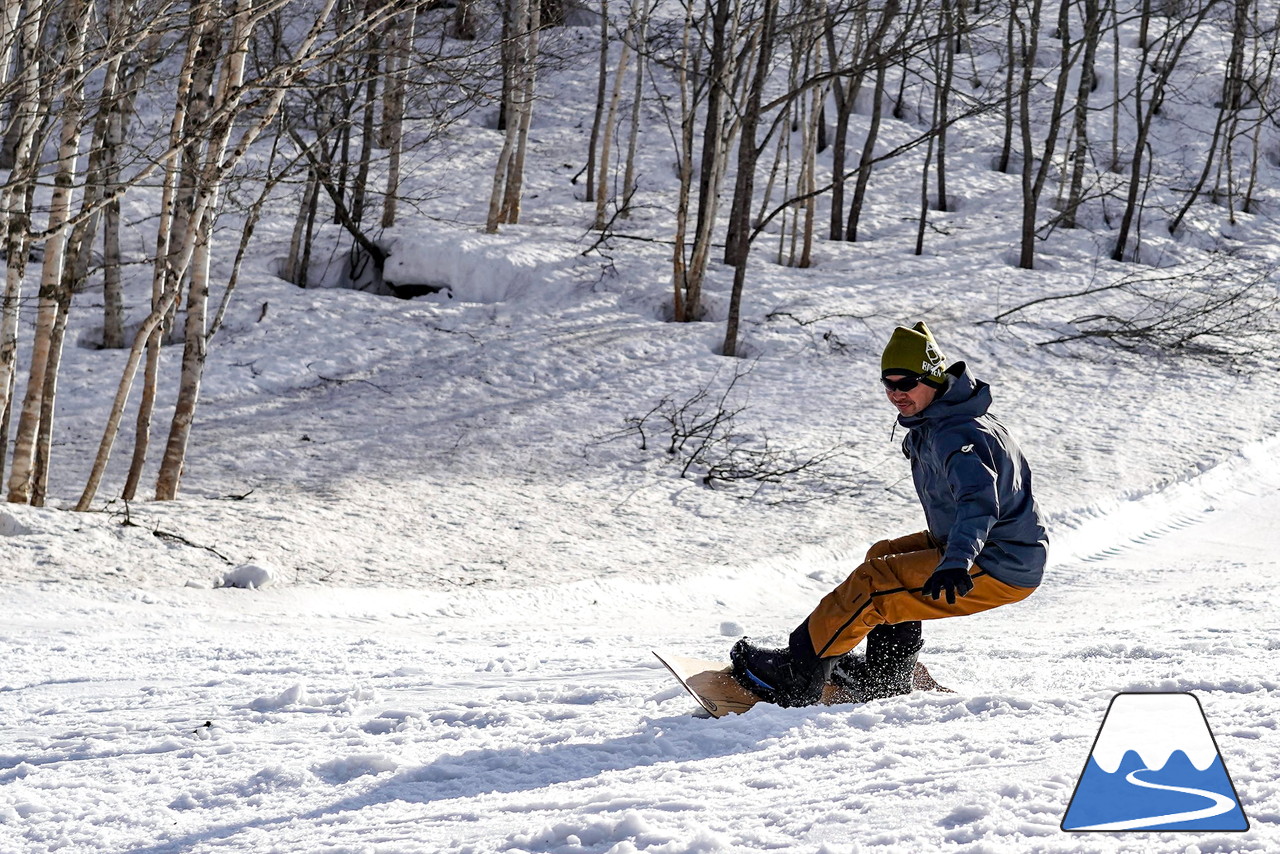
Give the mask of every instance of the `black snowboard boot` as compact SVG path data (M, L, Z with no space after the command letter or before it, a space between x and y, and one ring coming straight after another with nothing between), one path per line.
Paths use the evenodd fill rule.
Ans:
M730 657L733 664L733 676L739 683L766 701L785 707L811 706L820 700L833 660L825 663L813 652L806 623L792 633L789 648L769 649L756 646L746 638L740 639L731 650Z
M878 626L867 636L865 655L850 652L837 661L831 676L833 682L849 691L856 702L867 702L871 700L907 694L913 690L913 673L923 644L920 621Z

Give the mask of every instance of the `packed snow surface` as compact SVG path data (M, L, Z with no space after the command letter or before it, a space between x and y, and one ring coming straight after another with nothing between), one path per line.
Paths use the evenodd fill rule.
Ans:
M861 486L776 503L680 477L662 448L642 450L624 420L727 375L703 325L679 327L627 312L627 296L584 297L574 306L524 319L480 303L394 302L343 292L301 292L264 281L220 347L181 502L100 502L92 514L6 505L0 512L7 603L0 624L6 666L0 681L0 850L125 852L308 851L434 852L1273 851L1280 845L1280 681L1276 680L1280 455L1270 410L1242 405L1212 416L1202 408L1222 400L1223 369L1189 361L1184 383L1155 364L1157 398L1128 370L1062 359L944 318L937 333L997 384L998 410L1027 446L1054 538L1054 560L1043 587L1026 602L977 617L926 625L925 662L951 693L923 693L861 705L785 710L763 705L740 717L707 720L648 652L657 647L721 658L739 633L781 638L877 537L920 527L870 355L893 320L859 337L855 356L817 353L803 330L764 346L747 379L754 429L808 448L848 442L844 472ZM1189 691L1200 699L1252 827L1246 834L1073 835L1058 827L1112 696L1119 691ZM94 442L74 438L102 404L86 369L67 378L67 457L86 460ZM268 300L287 336L269 337L252 318Z
M1058 231L1040 244L1037 270L1014 267L1018 177L991 171L990 134L957 132L951 146L955 210L933 212L926 253L912 255L920 172L910 164L878 170L859 243L818 243L810 269L776 265L776 232L758 241L744 296L740 360L720 357L731 272L712 264L704 323L670 324L670 195L641 195L625 229L647 239L597 241L564 163L584 150L580 96L540 103L521 224L483 236L484 193L444 196L389 233L389 280L442 289L409 302L336 288L300 290L273 277L292 230L293 202L267 212L222 329L214 336L179 501L119 500L133 435L125 431L91 513L74 513L126 355L95 349L100 296L78 296L61 371L49 508L0 504L0 650L0 851L159 854L230 852L741 854L745 852L1274 852L1280 849L1280 524L1280 375L1270 355L1206 358L1102 345L1042 346L1071 320L1054 306L995 325L999 312L1148 268L1110 264L1093 231ZM781 640L877 539L923 528L892 414L877 383L879 354L894 325L928 321L945 353L993 384L995 411L1025 448L1054 542L1044 586L1024 602L978 616L926 625L923 659L948 693L921 693L859 705L787 710L766 706L724 720L703 719L649 650L721 659L739 634ZM1068 834L1058 827L1112 697L1120 691L1192 692L1200 701L1251 826L1241 834ZM672 447L671 424L718 411L731 446L822 464L772 485L708 483ZM1231 229L1195 212L1234 259L1275 264L1280 245L1268 216L1240 213ZM479 125L458 129L447 167L456 186L490 186L497 136ZM662 128L641 144L646 177L671 173ZM550 92L594 92L589 65L541 81ZM1143 251L1204 259L1151 224ZM135 323L150 289L143 269L129 284ZM161 404L176 386L177 346L167 348ZM214 281L227 281L227 239Z

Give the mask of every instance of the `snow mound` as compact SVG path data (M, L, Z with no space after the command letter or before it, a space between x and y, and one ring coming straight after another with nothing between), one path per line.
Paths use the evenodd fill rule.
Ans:
M223 574L216 586L246 589L260 589L277 584L279 577L279 571L271 565L250 563L239 566Z
M548 240L535 241L510 235L492 235L454 229L438 228L431 230L400 231L390 242L382 278L391 286L404 287L428 285L442 288L434 299L452 299L476 303L496 303L533 297L555 296L573 289L572 271L578 265L580 248L571 243Z
M8 512L0 511L0 536L26 536L33 533L32 529L18 520L15 516Z
M364 776L372 776L395 771L399 768L399 763L394 759L383 754L357 754L335 759L317 765L314 770L317 776L332 783L346 783Z

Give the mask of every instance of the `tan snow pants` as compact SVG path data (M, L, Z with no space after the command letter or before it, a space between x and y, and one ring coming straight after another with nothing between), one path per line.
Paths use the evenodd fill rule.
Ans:
M850 651L877 625L969 615L1025 599L1035 590L1006 584L987 574L975 565L970 572L975 586L968 595L956 598L955 604L948 604L945 594L936 601L921 595L921 589L942 559L942 554L926 531L895 539L880 541L869 549L865 559L846 580L824 597L808 619L810 638L819 657L834 657Z

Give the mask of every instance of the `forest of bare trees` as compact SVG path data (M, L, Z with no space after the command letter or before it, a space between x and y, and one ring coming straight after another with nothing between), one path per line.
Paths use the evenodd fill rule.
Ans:
M734 270L722 353L736 354L741 298L747 279L748 250L764 232L776 239L775 263L809 267L815 239L855 242L881 164L909 161L919 165L916 253L923 253L931 211L948 211L948 140L967 128L1000 129L990 168L1019 178L1017 264L1035 269L1038 244L1056 229L1091 228L1114 236L1108 254L1118 262L1140 262L1142 226L1158 227L1177 237L1197 202L1218 205L1232 224L1240 212L1255 212L1265 186L1258 179L1276 161L1276 98L1271 86L1280 35L1276 8L1248 0L1135 0L969 2L950 0L884 0L819 4L802 0L710 0L651 21L653 7L631 8L625 21L603 29L595 128L621 122L616 106L629 54L647 33L647 60L679 94L666 114L679 175L674 231L672 317L681 321L701 318L703 285L713 260ZM1212 101L1218 117L1211 127L1191 127L1161 116L1171 98L1184 105ZM1246 297L1215 324L1254 318L1260 305ZM888 117L911 126L911 137L886 144L881 136ZM627 180L612 183L614 209L625 210L637 189ZM608 133L593 133L590 157L609 158ZM1152 163L1157 144L1182 154L1176 162ZM603 62L608 49L622 42L622 59L615 70ZM596 228L605 228L605 200L597 198ZM602 166L595 192L608 192Z
M127 479L112 491L133 500L152 461L156 499L176 497L199 401L203 366L264 209L287 204L293 221L281 277L305 288L321 241L341 232L351 281L376 276L388 254L380 235L414 211L413 165L447 151L451 125L492 115L494 169L483 230L520 222L533 121L544 75L565 63L593 68L595 86L578 99L585 139L578 191L597 233L621 232L643 187L637 166L638 140L657 123L669 147L675 182L661 186L670 216L655 239L671 244L673 321L702 320L704 286L714 263L733 271L722 354L737 354L742 296L764 235L775 264L810 266L816 241L858 242L879 172L889 164L914 163L920 195L903 215L918 223L914 252L924 252L932 215L951 209L950 168L957 135L974 126L990 135L991 168L1019 180L1017 264L1032 270L1040 243L1058 229L1090 228L1109 235L1108 256L1120 263L1140 263L1143 228L1180 235L1206 203L1233 219L1275 191L1265 177L1277 159L1274 71L1280 44L1277 7L1254 0L918 0L630 0L569 5L551 0L0 0L0 95L4 292L0 331L0 482L9 501L44 504L48 488L59 365L75 294L100 293L101 346L128 353L77 508L91 507L121 433L133 439ZM157 384L165 340L181 343L180 385L166 400ZM1217 118L1212 127L1180 127L1170 105L1210 100ZM573 56L547 36L571 26L588 33L589 56ZM1252 318L1258 306L1248 293L1198 303ZM145 303L127 304L125 282L150 282ZM214 252L234 258L231 275L213 282ZM123 250L124 233L145 236L146 252ZM1172 145L1183 153L1178 163L1154 162Z

